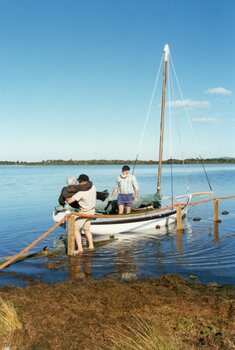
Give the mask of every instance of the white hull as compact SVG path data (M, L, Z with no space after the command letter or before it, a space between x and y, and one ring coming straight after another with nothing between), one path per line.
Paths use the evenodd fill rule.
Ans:
M111 235L121 233L144 231L151 229L158 229L162 227L166 227L176 222L176 208L159 211L154 210L136 215L125 216L125 217L117 215L110 215L110 217L92 219L91 224L91 233L95 235ZM185 195L174 198L174 204L187 203L191 201L191 195ZM70 213L70 210L65 212L61 212L57 214L53 213L53 218L56 223L62 220L65 215ZM182 206L182 216L185 216L187 213L187 206ZM169 202L168 205L172 205Z
M134 232L143 231L151 229L158 229L161 227L166 227L176 222L176 210L167 210L169 211L159 213L154 215L150 213L150 214L141 215L133 217L128 218L124 221L123 218L118 219L97 219L91 222L91 230L92 234L97 235L111 235L121 233ZM182 211L182 216L185 216L187 212L187 206Z

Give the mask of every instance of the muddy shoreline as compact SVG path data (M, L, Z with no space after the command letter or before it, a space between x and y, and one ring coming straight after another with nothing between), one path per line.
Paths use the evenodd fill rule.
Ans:
M113 278L106 278L102 280L95 280L89 277L84 280L71 281L54 284L39 283L25 288L9 287L0 287L0 297L4 300L12 301L24 328L11 334L0 335L0 342L1 346L8 344L11 349L33 350L68 349L114 349L111 340L116 331L125 332L131 327L136 327L136 318L140 319L147 324L153 325L159 332L167 337L172 334L180 343L180 349L235 349L235 289L230 287L207 286L196 282L192 282L175 275L167 275L160 278L123 282L119 282Z

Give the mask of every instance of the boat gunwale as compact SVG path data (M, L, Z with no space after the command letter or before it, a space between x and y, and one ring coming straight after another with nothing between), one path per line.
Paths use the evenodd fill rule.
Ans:
M135 216L129 216L114 219L113 215L110 219L106 217L102 219L102 218L93 219L91 222L91 225L100 225L115 224L134 223L134 222L147 221L164 218L172 215L176 214L176 210L173 210L173 207L172 210L165 213L155 213L155 215L152 213L145 213L141 215ZM182 209L183 210L185 207L182 208Z

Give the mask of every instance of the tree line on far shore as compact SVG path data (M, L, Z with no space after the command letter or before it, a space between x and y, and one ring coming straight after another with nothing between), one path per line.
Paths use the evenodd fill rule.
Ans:
M95 160L97 159L89 160L63 160L57 159L59 160L47 160L31 162L21 161L0 161L0 165L8 165L31 166L55 166L60 165L58 166L67 165L121 165L126 164L131 165L135 164L144 165L149 165L158 164L158 161L150 160L137 160L139 161L131 160L109 160L101 159ZM200 164L203 162L206 164L235 164L235 158L226 157L222 158L206 158L202 160L201 158L189 158L184 160L185 164ZM178 159L169 159L163 161L163 164L181 164L184 162Z

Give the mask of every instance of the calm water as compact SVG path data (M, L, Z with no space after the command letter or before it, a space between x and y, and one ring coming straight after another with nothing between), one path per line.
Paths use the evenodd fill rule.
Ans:
M176 273L188 278L192 275L197 276L197 280L202 282L235 285L235 199L220 201L219 211L222 222L214 227L213 218L213 203L190 207L183 235L177 235L174 226L167 232L154 232L119 235L117 240L81 257L62 260L60 269L52 270L46 268L47 259L29 260L15 264L7 268L0 273L0 285L11 285L24 286L38 281L57 282L62 280L82 278L88 275L98 279L108 275L113 275L122 280L134 278L156 277L168 273ZM49 167L19 167L15 166L7 167L1 166L0 171L0 180L1 196L0 209L1 215L0 240L0 258L12 255L18 252L54 225L51 215L52 210L57 204L57 198L68 176L77 176L81 173L87 173L95 184L98 190L107 189L111 191L115 183L115 179L119 172L121 166L77 166ZM186 180L184 168L180 166L174 166L174 194L185 194L185 185L190 184L190 192L209 191L201 166L194 165L186 167L188 178ZM213 196L235 195L235 165L210 165L206 167L214 192ZM155 192L156 182L156 168L152 166L140 166L135 170L141 189L141 195ZM54 247L58 238L65 233L64 229L60 227L30 252L38 252L46 245ZM170 167L165 166L163 170L163 195L167 195L170 187ZM199 222L192 219L197 216L202 218ZM224 210L229 211L228 215L221 215Z

